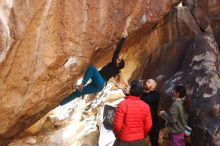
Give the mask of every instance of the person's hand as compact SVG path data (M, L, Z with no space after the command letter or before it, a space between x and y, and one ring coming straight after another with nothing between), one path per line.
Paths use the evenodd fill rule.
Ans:
M128 34L127 35L127 30L122 33L122 38L126 38Z
M130 88L128 87L127 87L123 89L122 90L125 95L129 95Z
M122 37L126 38L128 34L127 29L125 29L122 35Z
M160 110L160 116L164 113L166 112L162 110L161 112Z
M84 85L82 83L76 87L76 90L81 91L83 90Z
M117 88L121 89L125 88L125 85L119 82L116 81L114 82Z
M126 38L128 36L128 32L127 31L131 21L132 21L132 15L129 15L127 18L124 30L122 36L124 38Z
M131 21L132 21L132 17L134 16L130 15L127 17L127 18L125 26L125 30L127 30L129 26Z

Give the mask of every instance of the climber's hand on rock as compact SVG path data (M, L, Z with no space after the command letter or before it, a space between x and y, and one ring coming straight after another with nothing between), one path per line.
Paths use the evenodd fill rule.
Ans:
M77 92L78 91L82 91L84 86L82 83L76 87Z
M125 29L122 35L123 38L126 38L128 34L127 29Z
M129 93L130 88L128 87L122 89L123 92L126 96L130 94Z

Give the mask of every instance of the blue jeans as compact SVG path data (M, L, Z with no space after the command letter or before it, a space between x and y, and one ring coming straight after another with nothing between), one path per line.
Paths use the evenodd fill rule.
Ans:
M82 96L88 94L96 93L102 91L102 89L103 89L105 85L105 81L101 75L100 74L96 67L92 65L90 65L87 69L84 75L82 83L85 85L88 81L89 79L93 80L89 84L83 87L82 91L76 91L74 92L66 98L59 104L62 105L63 105L67 103L80 96Z

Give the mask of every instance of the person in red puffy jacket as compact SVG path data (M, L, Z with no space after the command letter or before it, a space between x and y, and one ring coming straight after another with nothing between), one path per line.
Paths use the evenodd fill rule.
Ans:
M116 110L114 119L113 124L113 131L115 135L116 139L113 146L144 146L144 139L150 130L152 126L152 120L151 115L150 108L145 102L140 99L140 96L143 90L143 86L140 82L136 81L132 81L129 93L129 96L126 97L124 101L120 102Z

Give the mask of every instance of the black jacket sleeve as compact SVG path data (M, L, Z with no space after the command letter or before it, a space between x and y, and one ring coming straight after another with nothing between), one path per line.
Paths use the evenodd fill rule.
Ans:
M112 59L112 63L116 63L116 61L121 50L126 39L127 38L122 37L117 46L114 52Z

